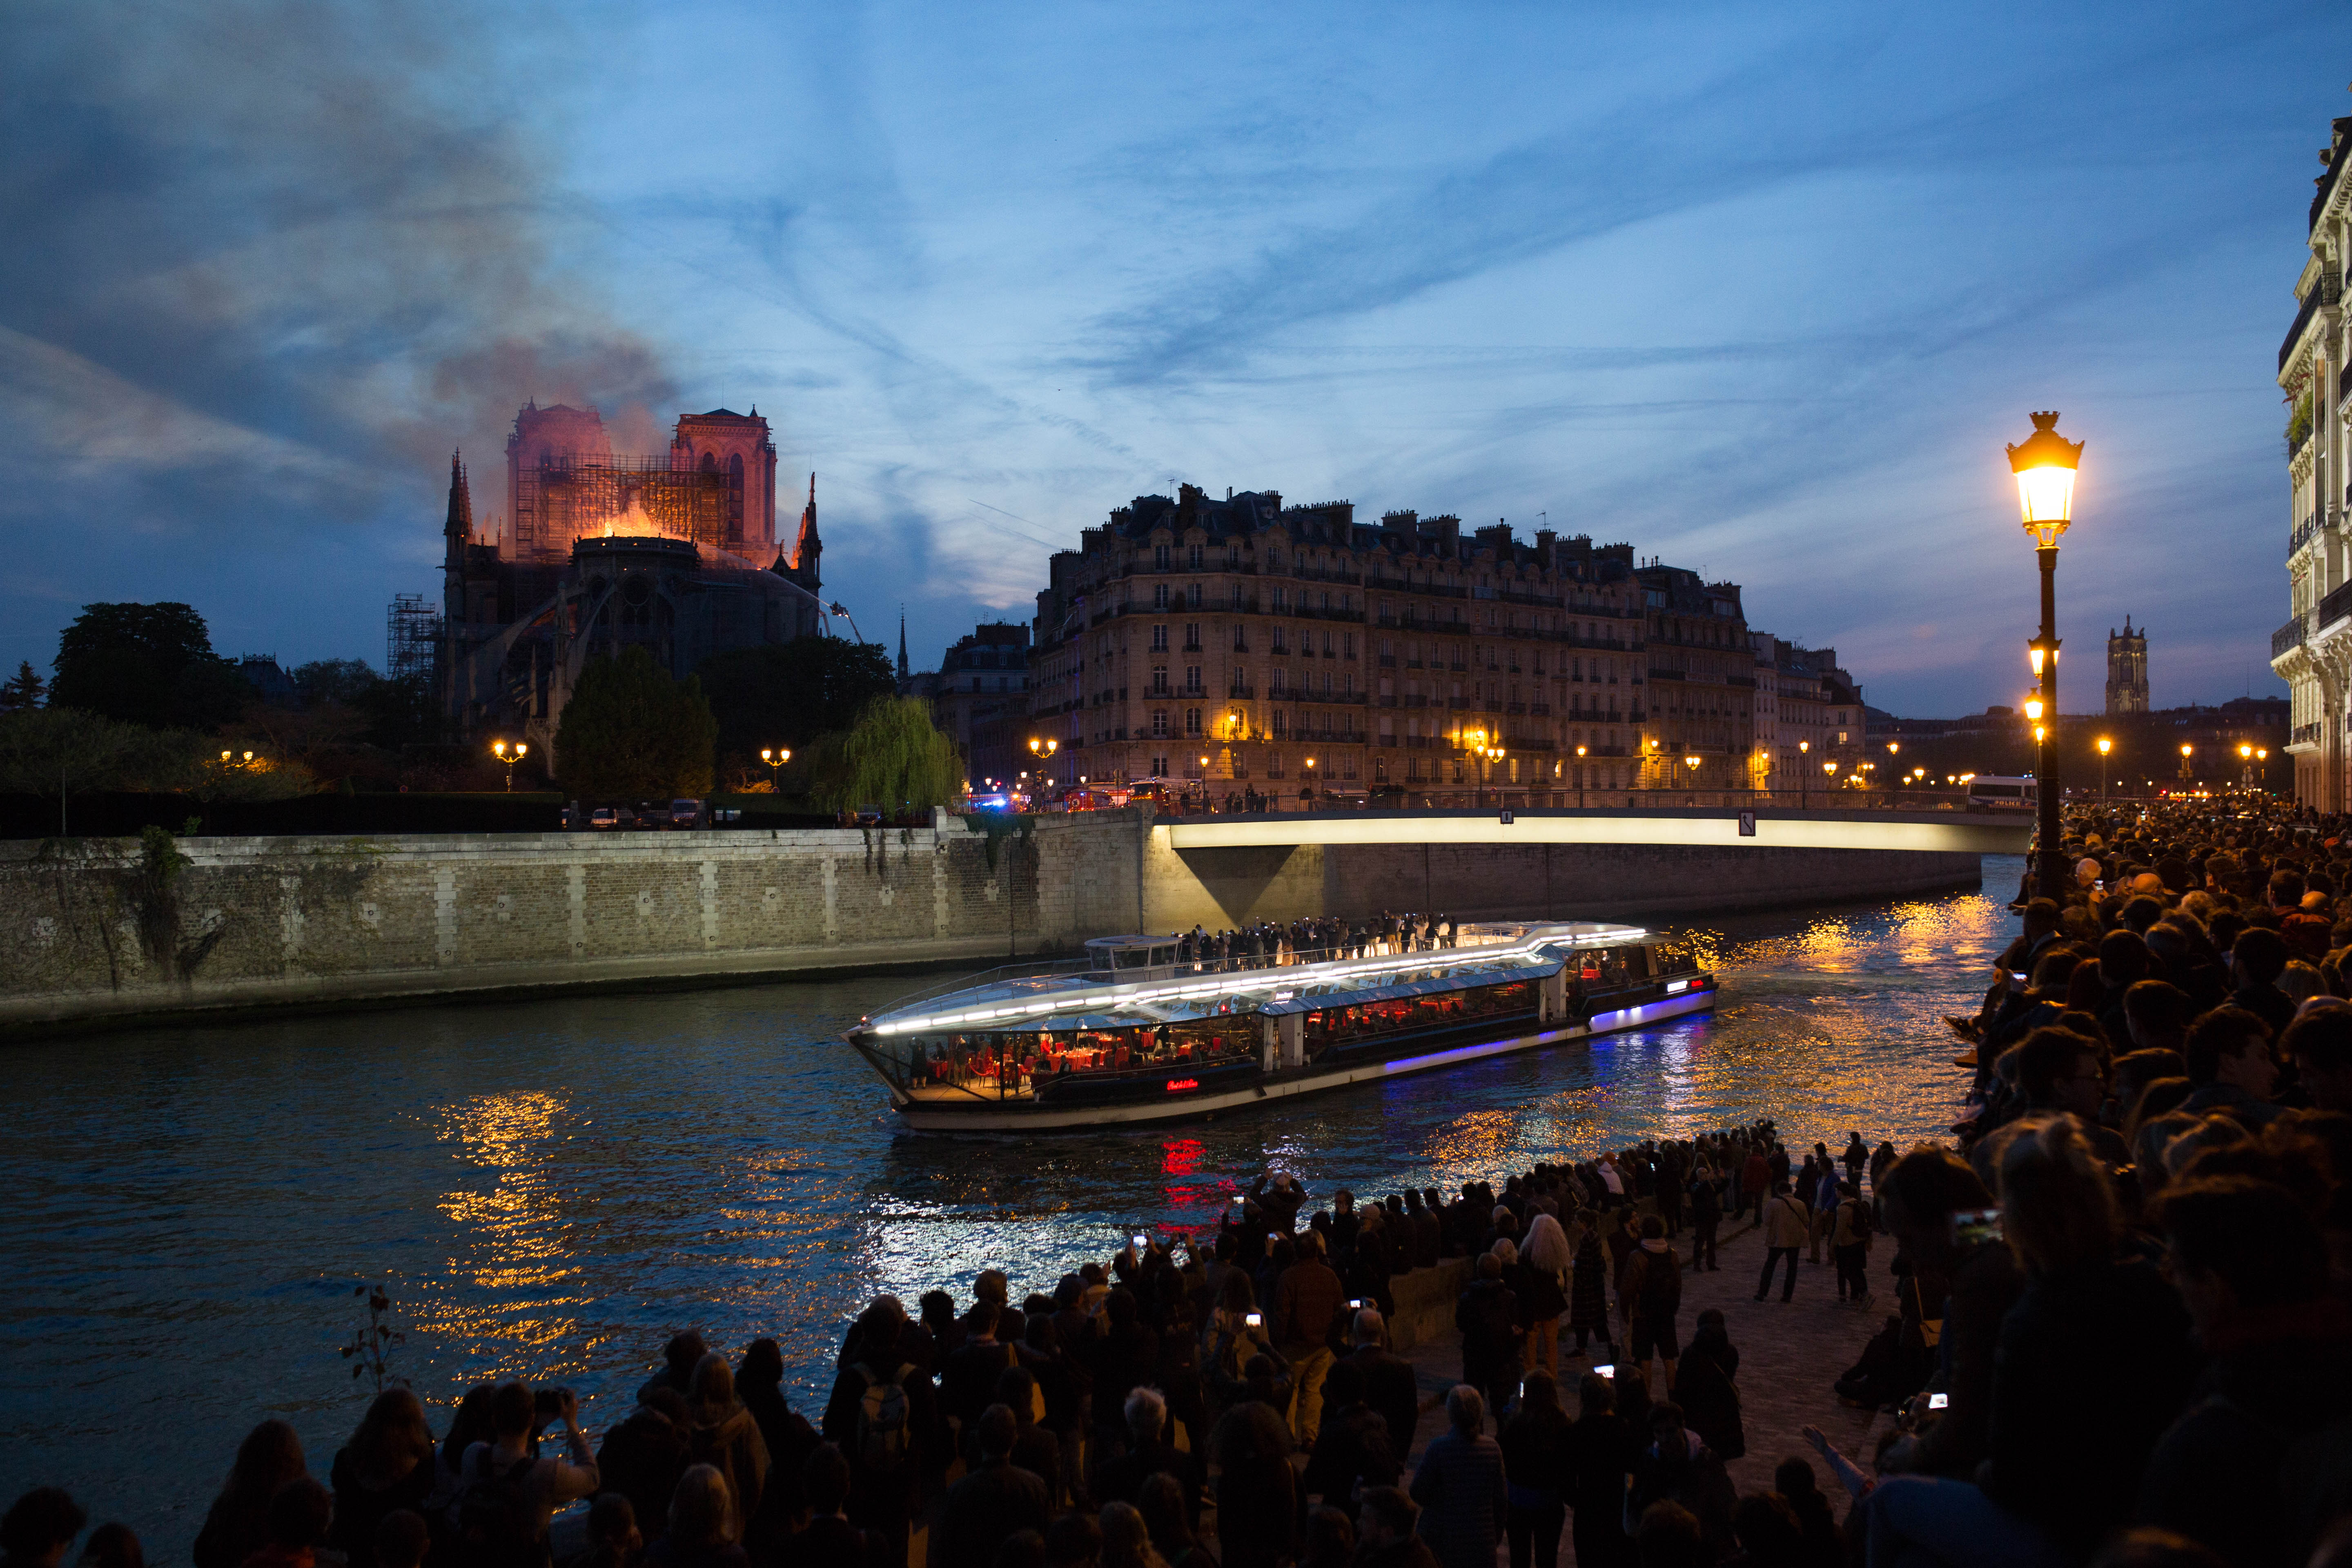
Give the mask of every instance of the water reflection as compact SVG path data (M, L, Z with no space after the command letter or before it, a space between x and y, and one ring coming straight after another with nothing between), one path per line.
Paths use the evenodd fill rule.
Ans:
M142 1532L156 1561L181 1560L239 1435L268 1414L292 1419L320 1471L363 1405L334 1348L352 1332L351 1283L386 1279L411 1336L401 1368L434 1403L500 1372L562 1379L583 1394L592 1425L616 1419L669 1331L691 1325L732 1352L761 1332L782 1342L797 1402L821 1397L840 1325L876 1291L969 1290L982 1268L1006 1268L1017 1291L1045 1286L1138 1226L1208 1226L1235 1191L1270 1170L1367 1195L1466 1180L1663 1130L1684 1132L1768 1112L1807 1141L1942 1134L1958 1089L1937 1015L1969 1008L2011 921L1995 900L1972 896L1719 922L1684 932L1725 976L1721 1011L1640 1034L1342 1092L1192 1126L1008 1143L894 1134L875 1084L837 1034L908 985L894 980L390 1014L14 1047L15 1092L0 1110L0 1244L17 1265L0 1310L0 1489L51 1479ZM1990 861L1987 887L2013 888L2017 866Z

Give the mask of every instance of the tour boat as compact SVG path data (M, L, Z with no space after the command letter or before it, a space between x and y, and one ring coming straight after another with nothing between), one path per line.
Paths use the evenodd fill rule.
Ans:
M847 1030L845 1038L888 1083L892 1107L906 1126L923 1131L1076 1131L1109 1125L1203 1118L1297 1096L1560 1044L1710 1008L1715 978L1674 946L1634 926L1572 922L1462 924L1444 945L1384 952L1382 942L1339 955L1194 962L1174 936L1110 936L1087 942L1087 960L1043 971L997 972L958 989L912 995Z

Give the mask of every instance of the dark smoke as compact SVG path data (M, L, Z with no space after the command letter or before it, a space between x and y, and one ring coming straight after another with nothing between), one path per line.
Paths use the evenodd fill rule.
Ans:
M22 455L92 462L151 522L190 534L253 521L256 492L331 516L367 515L430 488L459 441L480 479L498 472L507 425L523 398L596 404L644 425L676 398L664 347L620 321L610 301L563 263L602 236L562 193L553 128L520 123L511 105L550 101L593 26L577 11L502 16L494 38L475 7L425 5L364 6L264 1L183 6L39 4L13 6L0 54L0 213L11 237L0 250L0 419L48 449ZM47 500L19 493L9 512L91 505L89 489Z

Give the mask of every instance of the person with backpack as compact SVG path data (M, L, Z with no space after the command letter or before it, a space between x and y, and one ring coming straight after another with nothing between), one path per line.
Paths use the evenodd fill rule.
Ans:
M577 1400L568 1389L551 1390L543 1411L530 1386L519 1380L499 1385L489 1403L491 1439L474 1443L465 1454L452 1517L454 1568L542 1568L549 1561L548 1522L554 1510L600 1489L600 1473L577 1417ZM532 1438L551 1418L562 1422L569 1458L532 1457Z
M1462 1338L1463 1384L1485 1395L1478 1407L1494 1409L1499 1421L1516 1403L1520 1378L1524 1321L1518 1298L1504 1281L1502 1258L1490 1251L1476 1258L1476 1279L1458 1297L1454 1321Z
M1643 1219L1641 1244L1626 1263L1621 1289L1621 1310L1628 1325L1632 1364L1645 1370L1654 1351L1662 1363L1664 1375L1658 1386L1670 1388L1680 1352L1675 1323L1681 1300L1681 1258L1664 1238L1664 1222L1654 1215Z
M1838 1277L1839 1300L1865 1305L1872 1298L1867 1278L1868 1257L1874 1226L1869 1207L1860 1199L1854 1182L1840 1182L1841 1199L1835 1212L1832 1245Z
M821 1427L825 1440L839 1447L852 1472L846 1516L856 1527L879 1534L886 1543L883 1562L904 1565L915 1499L924 1461L937 1446L936 1393L928 1373L903 1353L904 1312L894 1298L878 1298L861 1318L855 1338L861 1356L841 1366Z
M1811 1231L1809 1211L1791 1195L1787 1181L1776 1182L1773 1197L1765 1207L1763 1222L1768 1247L1767 1260L1754 1298L1759 1301L1766 1300L1775 1271L1785 1256L1788 1265L1787 1277L1781 1299L1784 1303L1792 1298L1799 1268L1798 1257Z

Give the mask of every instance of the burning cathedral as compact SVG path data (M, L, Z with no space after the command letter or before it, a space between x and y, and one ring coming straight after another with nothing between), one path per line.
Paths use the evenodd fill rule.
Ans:
M505 518L488 529L477 526L464 463L453 455L446 521L443 612L438 666L446 714L460 734L497 731L528 742L550 760L562 708L587 659L644 646L674 678L688 676L713 654L824 633L814 475L794 539L780 545L776 523L776 452L765 419L724 409L679 417L667 455L617 456L596 408L541 407L533 401L519 412L507 447Z

